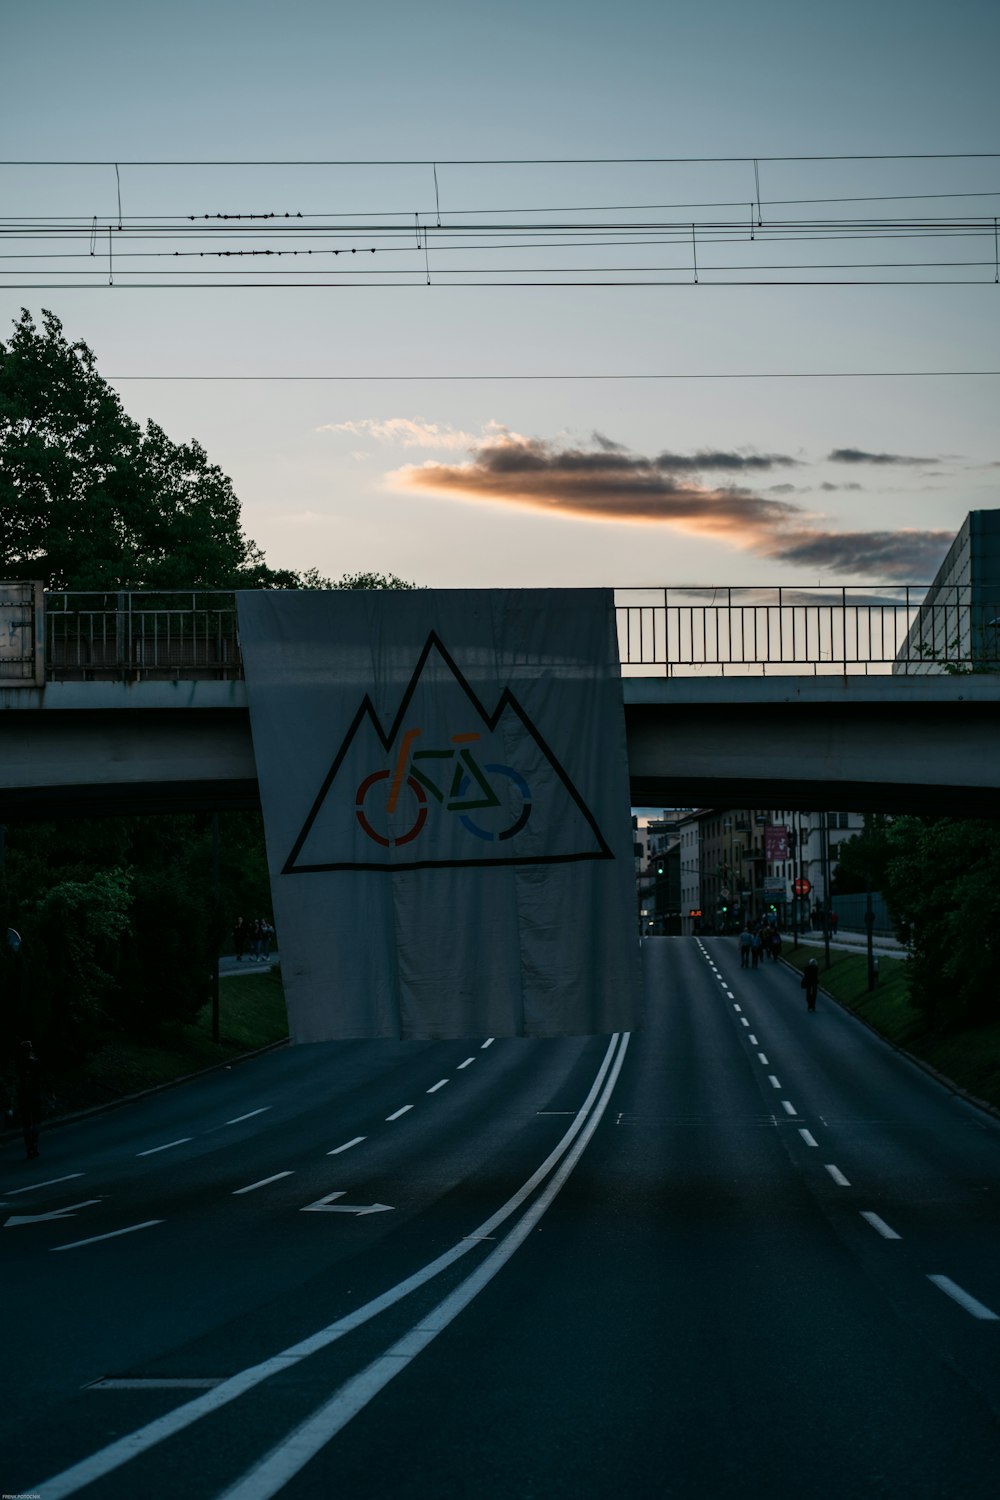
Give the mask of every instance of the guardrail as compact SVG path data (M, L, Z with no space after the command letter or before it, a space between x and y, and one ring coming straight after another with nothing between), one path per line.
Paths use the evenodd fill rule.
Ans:
M866 590L839 588L628 588L614 591L622 671L631 676L972 672L1000 670L1000 598L989 603L972 589L909 587ZM0 686L29 686L46 680L231 679L242 677L235 595L230 591L43 593L39 585L0 583Z

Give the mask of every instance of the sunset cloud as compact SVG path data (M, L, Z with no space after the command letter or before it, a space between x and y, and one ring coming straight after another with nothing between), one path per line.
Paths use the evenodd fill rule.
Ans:
M373 438L378 441L397 443L405 447L430 448L440 450L467 450L482 441L482 435L477 436L454 429L447 424L425 423L406 418L395 417L383 420L365 419L320 425L316 430L322 432L340 432Z
M838 463L857 464L912 466L924 466L941 462L941 457L922 457L882 453L875 453L853 448L834 449L828 456L829 461Z
M589 446L572 446L497 429L497 435L473 447L466 461L407 465L386 477L393 488L475 502L490 502L562 517L592 521L663 525L691 534L709 536L782 563L878 576L886 580L932 576L951 543L953 533L910 530L837 532L797 503L774 497L776 491L791 492L792 486L773 486L766 496L736 484L714 485L698 477L703 470L758 471L801 462L785 455L720 452L681 455L665 452L653 458L635 453L596 432Z

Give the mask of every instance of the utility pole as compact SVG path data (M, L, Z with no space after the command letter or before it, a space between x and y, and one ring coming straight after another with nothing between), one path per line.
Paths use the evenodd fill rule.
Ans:
M219 815L217 810L212 813L212 892L211 955L212 962L211 979L212 1041L218 1043L220 1039L219 949L220 943L220 880L219 857Z
M824 887L823 920L825 960L825 968L829 969L831 965L830 946L830 876L829 843L829 812L820 811L821 823L823 874Z
M864 837L866 845L865 858L866 880L866 902L865 919L867 938L867 986L869 993L875 988L876 976L873 948L873 932L874 916L872 904L870 831L869 814L865 812L864 817Z

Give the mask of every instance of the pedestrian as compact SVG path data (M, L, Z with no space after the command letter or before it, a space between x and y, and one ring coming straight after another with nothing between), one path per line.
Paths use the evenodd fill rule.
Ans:
M262 922L260 918L252 920L250 924L249 939L251 962L261 962L262 926Z
M779 929L775 927L770 936L769 950L772 961L777 962L780 958L782 950L782 940Z
M752 941L752 936L748 926L744 925L739 937L740 964L741 968L746 968L749 966Z
M30 1040L24 1040L20 1046L18 1062L17 1098L27 1159L37 1158L40 1154L38 1145L41 1123L41 1084L39 1063Z
M810 959L803 973L800 986L805 992L807 1007L809 1011L814 1012L816 1008L816 1002L818 991L819 970L817 960Z
M242 916L238 916L232 928L232 936L236 961L242 963L247 940L247 924Z
M752 935L751 944L751 957L752 969L756 970L762 957L763 949L762 937L759 930L755 930Z
M831 912L830 921L833 934L836 937L839 921L839 915L835 910Z
M261 919L261 955L263 960L267 961L269 957L270 947L274 937L275 930L272 924L266 919Z

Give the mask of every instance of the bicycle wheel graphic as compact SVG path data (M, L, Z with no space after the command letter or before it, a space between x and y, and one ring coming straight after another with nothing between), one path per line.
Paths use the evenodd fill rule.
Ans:
M484 827L476 823L469 814L460 814L460 821L468 832L485 841L504 841L515 837L526 825L530 816L532 805L530 788L520 773L511 767L495 763L485 765L484 770L492 776L503 776L511 781L521 802L520 809L514 813L512 821L505 823L501 819L510 817L510 810L501 808L499 816L502 822L492 827ZM471 778L465 776L459 788L459 796L464 796Z
M406 786L416 802L407 799L405 810L401 805L404 799L400 797L393 820L388 813L389 786L378 783L389 783L390 771L386 769L371 774L359 785L356 795L356 817L367 836L384 848L397 848L414 840L423 828L428 811L424 789L412 778L407 777ZM404 826L405 831L393 838L390 826L391 820Z

